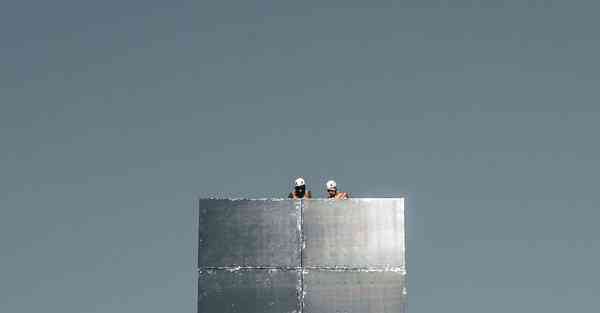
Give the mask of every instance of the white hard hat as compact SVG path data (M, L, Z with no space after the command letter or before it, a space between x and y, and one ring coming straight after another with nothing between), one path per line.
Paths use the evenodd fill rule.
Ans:
M300 177L295 180L295 186L297 187L304 186L305 184L305 180L301 177Z
M330 190L336 188L337 186L336 182L333 180L329 180L326 184L327 191L328 190Z

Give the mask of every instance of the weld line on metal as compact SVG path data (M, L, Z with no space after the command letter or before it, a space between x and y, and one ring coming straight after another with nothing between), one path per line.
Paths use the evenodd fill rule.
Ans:
M304 265L304 251L306 244L305 245L304 228L304 200L302 200L300 204L300 266L303 270L300 270L300 288L301 286L300 293L300 313L304 313L304 301L305 296L304 285L304 272L305 274Z
M402 267L360 267L338 266L304 266L300 267L286 266L203 266L198 269L285 269L289 270L304 269L308 269L339 270L369 270L392 271L399 271L405 269Z
M272 270L291 271L295 271L303 269L299 267L270 267L260 266L256 267L252 266L231 266L229 267L201 267L197 269L201 271L204 270L224 270L229 271L250 270Z

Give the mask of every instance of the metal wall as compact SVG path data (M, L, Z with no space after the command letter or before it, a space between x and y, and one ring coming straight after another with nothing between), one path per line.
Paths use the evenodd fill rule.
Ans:
M333 313L337 312L354 313L406 313L405 212L405 198L371 199L358 198L346 200L311 199L307 200L245 200L201 199L199 203L198 296L198 313L266 313Z

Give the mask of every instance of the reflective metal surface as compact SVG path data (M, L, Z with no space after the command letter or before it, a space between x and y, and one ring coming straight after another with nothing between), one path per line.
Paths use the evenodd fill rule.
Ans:
M199 218L199 236L198 263L200 267L250 266L259 267L295 267L300 266L300 231L297 224L300 217L300 211L297 204L289 200L203 200L199 202L200 207Z
M305 243L305 248L303 252L303 262L305 266L335 266L358 267L405 267L404 254L404 199L353 199L339 201L315 200L304 201L303 214L303 231Z
M405 276L402 272L356 271L317 271L309 270L304 272L304 312L317 313L343 312L350 313L399 313L406 312Z
M406 277L404 225L405 221L405 198L391 199L362 199L336 200L319 199L301 200L238 200L204 199L199 201L198 304L198 313L226 312L353 313L363 313L406 312Z
M264 270L255 270L210 270L200 271L198 285L198 312L217 313L268 313L299 312L298 283L298 271Z

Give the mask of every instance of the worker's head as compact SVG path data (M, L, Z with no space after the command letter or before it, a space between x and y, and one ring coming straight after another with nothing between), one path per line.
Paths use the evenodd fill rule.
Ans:
M334 198L337 193L337 185L335 181L331 180L329 180L326 184L326 189L329 198Z
M296 179L294 183L294 190L297 194L304 195L304 194L306 191L306 185L305 180L301 177L300 177Z

